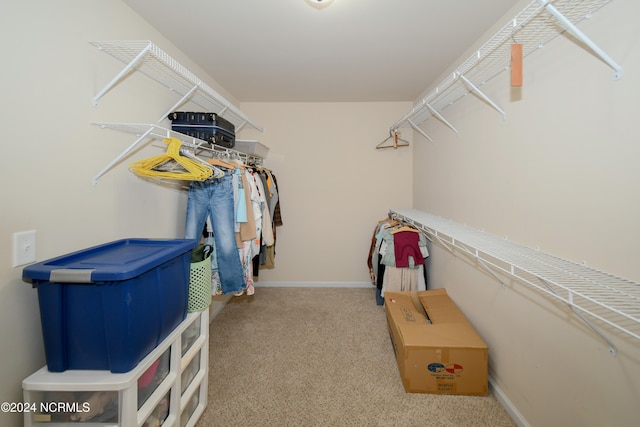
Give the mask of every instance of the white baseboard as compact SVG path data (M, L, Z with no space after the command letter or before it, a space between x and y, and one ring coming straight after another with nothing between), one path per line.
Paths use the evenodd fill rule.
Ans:
M519 427L530 427L530 425L527 421L513 404L503 391L493 379L490 375L489 378L489 384L493 394L501 405L507 412L511 418L516 424Z
M294 281L254 281L254 286L259 287L311 287L334 288L365 288L376 289L370 282L328 282Z

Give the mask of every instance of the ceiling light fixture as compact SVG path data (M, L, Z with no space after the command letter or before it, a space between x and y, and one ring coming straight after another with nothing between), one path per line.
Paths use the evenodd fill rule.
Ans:
M306 1L310 6L315 8L318 9L322 9L330 5L333 1L334 0L306 0Z

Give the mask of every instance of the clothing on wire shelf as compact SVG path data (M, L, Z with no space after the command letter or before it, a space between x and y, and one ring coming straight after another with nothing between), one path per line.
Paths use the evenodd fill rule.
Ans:
M181 139L170 137L163 140L168 146L166 153L129 164L129 170L142 177L158 180L175 180L188 183L188 194L185 224L185 238L201 241L214 247L211 258L212 267L213 293L240 295L245 292L250 295L255 292L253 284L261 268L275 268L275 227L282 225L280 206L280 196L273 172L263 167L230 162L216 158L205 160L183 149Z
M404 226L396 221L390 219L386 219L379 222L375 227L367 260L372 284L376 286L376 304L383 305L384 291L421 291L427 289L427 265L426 260L429 256L426 237L415 228Z

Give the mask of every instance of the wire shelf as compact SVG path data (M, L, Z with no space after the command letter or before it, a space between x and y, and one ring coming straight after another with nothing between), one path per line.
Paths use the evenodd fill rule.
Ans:
M212 145L205 141L153 124L119 123L113 123L97 122L92 124L100 127L119 131L132 134L138 138L161 139L172 137L181 140L182 146L193 150L195 154L208 153L209 156L224 156L240 160L245 164L254 165L261 165L264 159L259 156L245 153L232 149L216 145Z
M265 131L262 127L249 118L229 101L205 83L153 43L149 41L97 41L89 43L108 54L128 65L111 82L94 97L94 104L112 88L114 84L126 77L133 70L139 71L153 80L182 96L184 101L188 100L201 107L204 111L217 113L233 123L238 131L246 124L261 132Z
M473 258L489 270L501 283L502 281L495 271L517 279L528 284L566 304L597 333L609 343L611 353L615 355L615 347L597 328L588 321L588 317L598 320L640 341L640 284L518 244L470 227L417 210L389 210L390 217L414 226L422 231L432 242L440 244L451 250L461 252Z
M476 87L480 88L505 71L510 69L512 43L522 43L524 58L546 45L555 38L584 20L589 18L597 11L612 1L610 0L560 0L552 1L534 0L504 26L469 58L461 64L430 92L404 116L391 126L392 131L408 125L417 126L434 116L434 109L438 114L474 91L465 80L467 80ZM598 52L616 71L618 78L622 70L592 43L585 43ZM504 115L498 106L493 106Z
M170 113L188 102L192 102L204 111L217 113L234 124L236 132L248 125L261 132L265 130L249 118L229 101L205 83L150 41L98 41L90 43L102 51L127 64L105 87L94 96L94 105L119 82L125 79L134 72L138 71L182 97L159 119L158 124ZM132 152L144 140L152 137L164 138L169 135L180 139L184 142L189 141L189 137L153 124L95 123L103 127L107 127L135 134L138 138L94 177L93 184L97 184L99 178ZM218 152L226 149L216 146L207 149L204 141L193 138L187 144L198 150L208 150ZM231 150L236 158L244 159L246 163L261 164L261 158Z

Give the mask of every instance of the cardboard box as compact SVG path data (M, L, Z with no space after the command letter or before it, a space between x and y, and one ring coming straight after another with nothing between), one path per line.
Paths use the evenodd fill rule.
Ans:
M400 375L406 392L443 394L484 395L488 394L488 348L460 310L443 289L418 292L385 292L384 296L387 321Z

